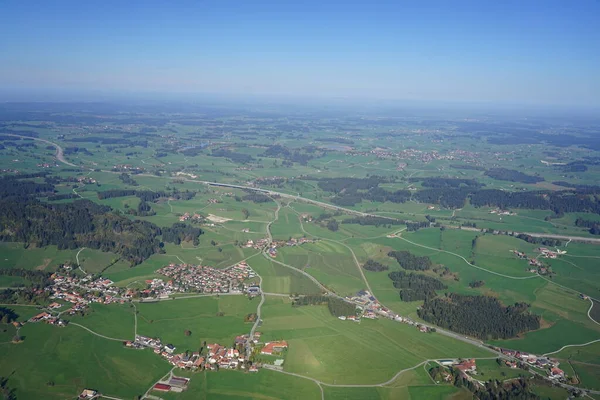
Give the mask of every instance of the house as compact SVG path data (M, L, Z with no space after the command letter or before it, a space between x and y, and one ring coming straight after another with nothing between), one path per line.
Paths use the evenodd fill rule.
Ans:
M38 322L41 320L46 319L50 317L50 314L46 312L43 312L35 316L30 319L31 322Z
M90 389L84 389L79 396L79 399L91 399L97 395L97 391Z
M166 384L160 383L158 383L153 386L153 390L165 392L167 392L171 390L171 386Z
M286 341L279 341L275 342L270 342L266 343L264 347L261 350L261 354L271 355L275 352L280 352L288 347L288 345Z
M167 353L172 354L176 348L171 344L166 344L164 348Z
M475 359L470 359L468 360L464 360L454 366L457 369L463 372L475 372L476 370L476 363Z
M554 367L550 369L549 374L550 379L560 379L564 378L564 371L561 370L561 369Z

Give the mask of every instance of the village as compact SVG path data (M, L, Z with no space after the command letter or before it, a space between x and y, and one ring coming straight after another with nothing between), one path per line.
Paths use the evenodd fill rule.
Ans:
M544 264L539 258L555 259L559 257L558 256L566 254L566 251L557 249L554 251L544 247L540 247L535 250L540 253L535 257L529 257L526 253L516 250L509 250L514 254L520 259L527 260L529 266L531 267L527 269L530 273L535 273L541 275L548 275L552 273L552 269Z

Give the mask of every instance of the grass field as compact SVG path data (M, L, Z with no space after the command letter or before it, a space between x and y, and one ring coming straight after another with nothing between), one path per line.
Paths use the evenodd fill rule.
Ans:
M484 381L491 380L489 379L502 381L523 376L530 376L530 373L520 369L515 369L508 367L504 365L499 366L496 360L490 359L492 360L477 360L477 379Z
M252 267L262 278L262 288L264 292L273 293L280 293L289 294L293 293L304 294L316 294L321 292L321 289L307 277L294 270L287 268L269 260L259 255L251 258L248 262Z
M320 399L320 390L316 384L308 380L266 370L262 370L255 374L246 373L238 371L229 371L212 372L208 371L194 374L187 374L191 379L188 389L180 394L160 394L161 397L167 400L183 400L192 399L196 400L209 399L228 399L243 400L258 399L265 400L288 399L293 400ZM177 372L177 375L187 375Z
M287 300L269 298L263 309L263 324L260 328L265 339L286 339L290 344L285 366L287 371L314 377L326 382L347 383L379 383L388 379L401 369L412 367L427 358L457 357L461 353L468 354L473 357L481 357L490 356L489 352L443 336L434 334L423 334L413 327L388 320L363 320L360 324L348 321L341 321L331 316L324 306L309 306L292 308Z
M74 398L85 388L94 388L106 394L123 398L132 398L145 392L150 385L169 370L170 366L149 350L138 351L124 348L122 344L97 337L75 326L60 328L44 324L26 324L19 333L26 338L21 344L0 344L0 376L9 377L9 386L16 389L17 398L25 400L43 399L59 399ZM53 386L46 385L53 381Z
M191 350L196 350L201 346L203 341L219 343L223 345L230 345L236 336L246 333L250 330L252 324L244 322L244 316L250 313L255 312L259 299L249 300L244 296L228 296L180 299L155 303L141 303L137 305L138 311L138 333L142 335L161 338L163 342L174 344L180 351ZM184 335L185 330L189 330L193 333L189 336ZM224 316L217 316L217 312L223 312Z

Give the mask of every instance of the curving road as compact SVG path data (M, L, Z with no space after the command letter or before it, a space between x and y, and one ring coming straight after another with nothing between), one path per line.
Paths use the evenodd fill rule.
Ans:
M55 147L56 148L56 152L55 157L56 155L57 160L64 164L74 167L78 167L78 166L67 161L64 157L64 152L61 146L53 142L43 139L39 138L7 133L2 135L17 137L21 138L34 140L46 143Z

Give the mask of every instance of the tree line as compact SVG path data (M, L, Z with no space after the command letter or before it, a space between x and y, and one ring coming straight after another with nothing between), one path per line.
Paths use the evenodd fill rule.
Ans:
M575 225L579 227L584 227L589 229L589 233L593 234L594 235L600 235L600 221L581 219L583 218L577 218L575 222Z
M419 317L428 322L460 333L476 337L484 340L493 339L505 339L515 337L519 334L532 330L540 329L540 317L527 311L529 307L526 303L519 303L506 307L502 305L498 299L488 296L472 296L450 293L443 297L430 298L426 299L423 305L418 311Z

